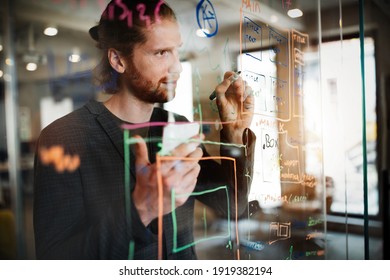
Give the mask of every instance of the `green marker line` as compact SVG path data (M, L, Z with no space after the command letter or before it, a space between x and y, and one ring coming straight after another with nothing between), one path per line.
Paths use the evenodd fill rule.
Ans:
M174 189L171 192L171 204L172 210L171 214L173 223L173 247L172 251L175 253L182 251L202 242L222 238L229 238L229 244L230 249L232 248L231 241L231 230L229 225L228 227L228 233L225 235L221 235L210 237L202 238L186 245L177 248L177 221L175 207L175 198L177 197L188 196L188 193L184 194L176 195ZM227 186L221 186L213 189L203 191L199 192L192 192L190 195L194 196L201 195L217 191L223 189L226 191L227 201L228 223L230 226L230 208L229 195L227 190Z

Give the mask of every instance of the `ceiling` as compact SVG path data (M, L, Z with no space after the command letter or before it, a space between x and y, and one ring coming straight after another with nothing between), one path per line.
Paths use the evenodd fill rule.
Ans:
M66 57L70 51L77 49L80 53L87 53L94 57L96 49L92 40L88 34L88 29L97 23L101 13L109 1L105 0L41 0L37 1L27 0L8 0L11 4L13 15L15 47L17 59L22 63L26 58L26 54L33 53L40 55L43 63L47 63L47 54L52 53L58 57ZM179 22L181 23L183 33L186 34L193 31L195 18L196 8L200 0L166 0L179 16ZM231 17L232 12L241 6L242 1L222 0L209 0L214 6L218 5L218 21L222 22L225 28L239 24L237 17ZM286 16L286 10L281 6L284 1L268 0L261 0L260 7L263 15L277 14L280 19L285 21L282 25L299 28L303 24L303 20L292 20ZM313 0L291 0L292 6L299 6L305 13L317 11L317 2ZM332 7L337 7L340 1L344 4L358 1L356 0L321 0L321 8L326 9ZM52 37L48 37L42 34L43 27L49 24L54 24L59 28L59 32L58 36ZM270 21L268 17L261 20Z

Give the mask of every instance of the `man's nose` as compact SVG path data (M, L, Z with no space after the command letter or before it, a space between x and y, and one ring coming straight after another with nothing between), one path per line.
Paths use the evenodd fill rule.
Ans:
M169 70L170 73L178 73L180 74L183 70L182 63L181 65L180 57L178 52L175 52L173 56L173 59L172 64Z

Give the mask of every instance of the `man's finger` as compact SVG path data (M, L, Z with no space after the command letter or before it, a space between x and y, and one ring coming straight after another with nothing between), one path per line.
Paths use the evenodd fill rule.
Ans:
M237 80L239 76L234 72L228 71L230 72L226 72L224 76L224 79L215 89L216 94L217 98L217 102L218 100L220 101L224 100L226 98L225 93L226 95L226 92L231 85L234 80Z
M135 154L136 158L135 161L136 169L139 170L151 164L149 160L147 147L145 142L143 138L137 135L133 137L136 138L138 140L136 144Z
M189 142L180 144L178 147L173 150L172 151L172 156L181 157L186 157L195 151L198 146L199 146L201 142L204 138L204 134L198 134L192 137L191 137Z

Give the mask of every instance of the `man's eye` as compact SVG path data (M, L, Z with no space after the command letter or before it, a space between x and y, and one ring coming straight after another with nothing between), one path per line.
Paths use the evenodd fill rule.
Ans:
M168 53L168 51L164 50L162 50L158 52L157 55L162 56L166 56Z

